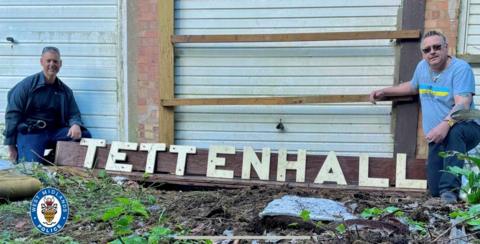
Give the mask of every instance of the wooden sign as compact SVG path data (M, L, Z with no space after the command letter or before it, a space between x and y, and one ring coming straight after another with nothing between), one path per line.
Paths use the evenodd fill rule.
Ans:
M104 139L82 139L81 143L67 142L57 142L56 164L61 165L101 169L128 175L142 175L146 172L152 174L156 180L181 182L183 178L190 183L193 176L201 182L205 182L223 184L227 181L241 185L249 185L249 181L265 184L293 183L310 187L337 186L349 186L381 188L393 186L397 188L425 190L426 186L425 164L424 160L407 159L405 154L397 154L396 159L384 158L371 158L366 154L361 154L357 157L338 156L332 151L325 155L308 155L308 151L301 149L294 152L289 152L285 149L278 149L276 153L272 153L272 148L264 148L257 152L252 147L237 148L226 145L213 145L207 150L185 145L172 145L168 147L162 143L140 143L114 141L111 145L107 145Z

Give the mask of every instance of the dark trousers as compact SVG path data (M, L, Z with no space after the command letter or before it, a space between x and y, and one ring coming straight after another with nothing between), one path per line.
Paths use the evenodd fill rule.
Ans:
M51 149L55 147L57 141L73 141L67 134L70 128L68 127L64 127L57 129L47 129L30 133L24 134L19 132L17 135L18 162L40 162L44 161L39 157L43 157L45 149ZM82 138L91 138L91 133L87 130L82 128Z
M438 155L440 152L455 151L462 153L466 153L478 145L480 141L480 125L474 122L462 122L454 125L450 130L443 142L439 143L430 143L427 164L427 185L432 196L439 196L442 192L451 191L457 192L461 186L461 178L447 172L443 172L443 170L447 170L449 166L457 166L462 168L464 164L464 160L460 160L455 156L443 158Z

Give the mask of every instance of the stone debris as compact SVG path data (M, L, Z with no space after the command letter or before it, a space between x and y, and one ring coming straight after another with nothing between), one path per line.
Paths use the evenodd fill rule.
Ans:
M262 218L266 216L285 216L300 217L300 213L304 210L308 211L310 219L316 221L339 221L352 219L356 219L358 218L348 212L347 208L341 203L329 199L300 197L298 196L286 195L280 199L276 199L270 202L264 210L258 215Z

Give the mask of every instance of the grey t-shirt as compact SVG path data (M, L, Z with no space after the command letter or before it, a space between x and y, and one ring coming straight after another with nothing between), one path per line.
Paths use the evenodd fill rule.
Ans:
M414 89L418 89L420 97L423 119L423 129L425 134L442 122L445 117L449 114L454 105L454 96L467 93L475 94L475 81L472 69L468 63L460 59L452 57L451 63L446 69L439 73L433 72L425 60L420 61L417 66L412 79L411 84ZM470 108L474 108L473 100Z

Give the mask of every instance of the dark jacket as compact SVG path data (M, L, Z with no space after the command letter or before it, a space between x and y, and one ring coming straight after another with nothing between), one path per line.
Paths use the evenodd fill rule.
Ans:
M30 76L18 83L8 92L8 102L5 115L5 129L3 133L5 137L4 142L5 145L16 145L17 130L17 126L28 118L28 114L26 113L31 105L35 101L32 101L33 95L38 88L45 86L45 78L43 72L38 73ZM57 82L60 90L61 116L60 126L65 127L75 124L83 127L83 123L81 119L81 115L73 95L73 91L57 77L55 82Z

